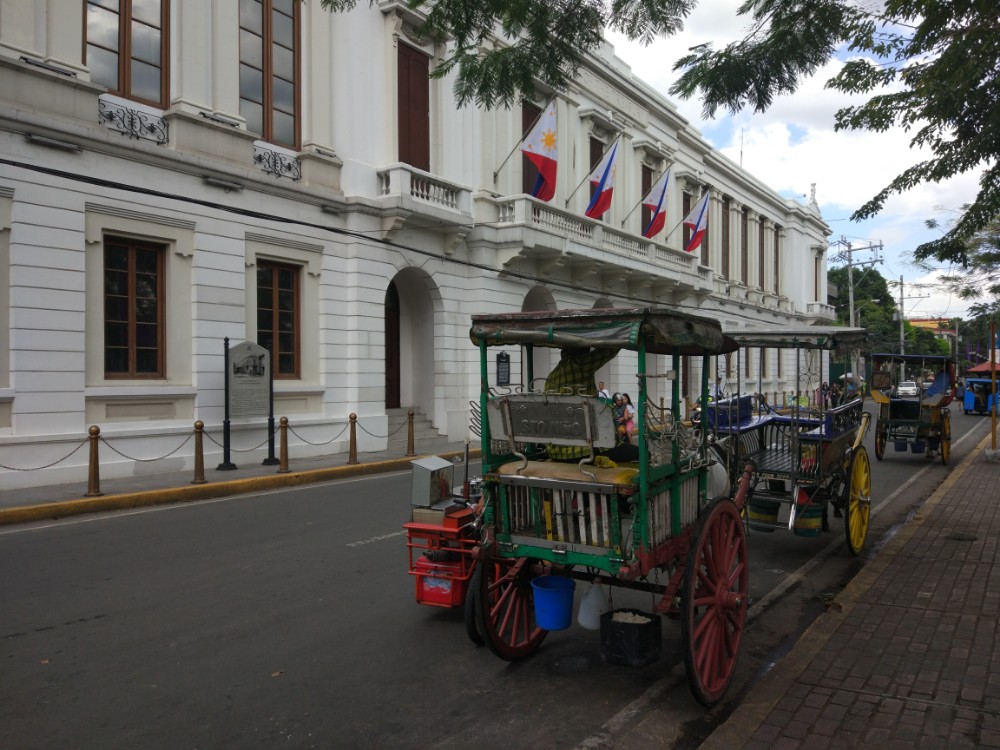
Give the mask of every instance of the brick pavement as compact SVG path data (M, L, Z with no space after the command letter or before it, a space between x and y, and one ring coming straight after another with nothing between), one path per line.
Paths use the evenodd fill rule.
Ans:
M843 591L827 611L804 634L794 649L747 697L733 715L699 746L705 750L807 749L873 747L886 750L918 748L1000 748L1000 569L996 568L1000 538L1000 464L985 461L989 435L953 472L918 512Z

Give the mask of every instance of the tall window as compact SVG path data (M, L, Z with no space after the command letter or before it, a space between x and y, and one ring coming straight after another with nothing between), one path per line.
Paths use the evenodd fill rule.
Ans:
M596 169L603 157L606 143L597 138L591 136L589 140L589 145L590 167L588 174ZM589 197L592 199L595 191L595 185L588 180L589 186Z
M742 207L740 215L740 243L741 252L740 273L741 282L747 286L749 283L749 259L748 236L748 208Z
M169 0L88 0L85 5L86 19L85 63L90 71L92 81L105 86L114 94L160 107L166 106L169 41L168 36Z
M758 286L761 290L765 290L765 228L763 218L759 218L758 227Z
M164 247L120 238L106 238L104 249L104 358L106 378L163 378L165 345L164 328Z
M429 95L429 61L426 55L404 44L399 44L397 57L398 79L398 113L399 161L426 172L430 172Z
M300 377L299 312L299 267L260 260L257 273L257 343L271 353L272 369L275 378L291 379Z
M711 229L708 222L706 221L703 240L701 246L701 264L708 267L710 263L710 259L709 240ZM711 207L711 198L709 198L709 202L706 207L706 211L709 211ZM707 188L703 188L703 190L707 190Z
M774 231L774 243L773 247L774 261L774 292L777 296L781 294L780 273L781 266L780 261L780 237L781 227L775 224Z
M692 195L685 190L682 194L682 215L686 218L692 209L693 201ZM692 235L691 229L686 224L682 230L682 238L683 248L687 247Z
M641 164L641 177L640 193L644 200L653 185L653 169L645 164ZM640 232L645 230L652 218L652 210L644 204L641 209L641 221ZM650 196L650 198L655 198L658 196Z
M730 238L731 216L731 199L725 196L722 201L721 243L721 274L727 281L730 277L730 246L731 242Z
M294 149L298 147L299 76L298 71L299 3L295 0L240 0L240 66L239 70L240 112L246 121L248 130L260 134L264 141Z

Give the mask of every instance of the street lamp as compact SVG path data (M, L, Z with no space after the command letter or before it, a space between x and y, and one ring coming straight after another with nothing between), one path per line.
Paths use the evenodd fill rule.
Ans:
M863 303L855 309L855 318L856 318L854 323L855 327L860 327L861 310L866 306L870 304L878 304L881 300L877 298L871 299Z

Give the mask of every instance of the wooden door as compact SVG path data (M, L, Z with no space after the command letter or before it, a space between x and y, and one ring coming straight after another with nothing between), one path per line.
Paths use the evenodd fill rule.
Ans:
M390 282L385 299L385 408L400 408L400 308L398 292L394 282Z

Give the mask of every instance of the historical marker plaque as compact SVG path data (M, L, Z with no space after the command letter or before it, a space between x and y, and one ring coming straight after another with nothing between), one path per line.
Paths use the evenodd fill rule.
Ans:
M270 364L268 350L251 341L244 341L230 347L229 354L229 415L235 417L264 416L269 415L269 396Z

